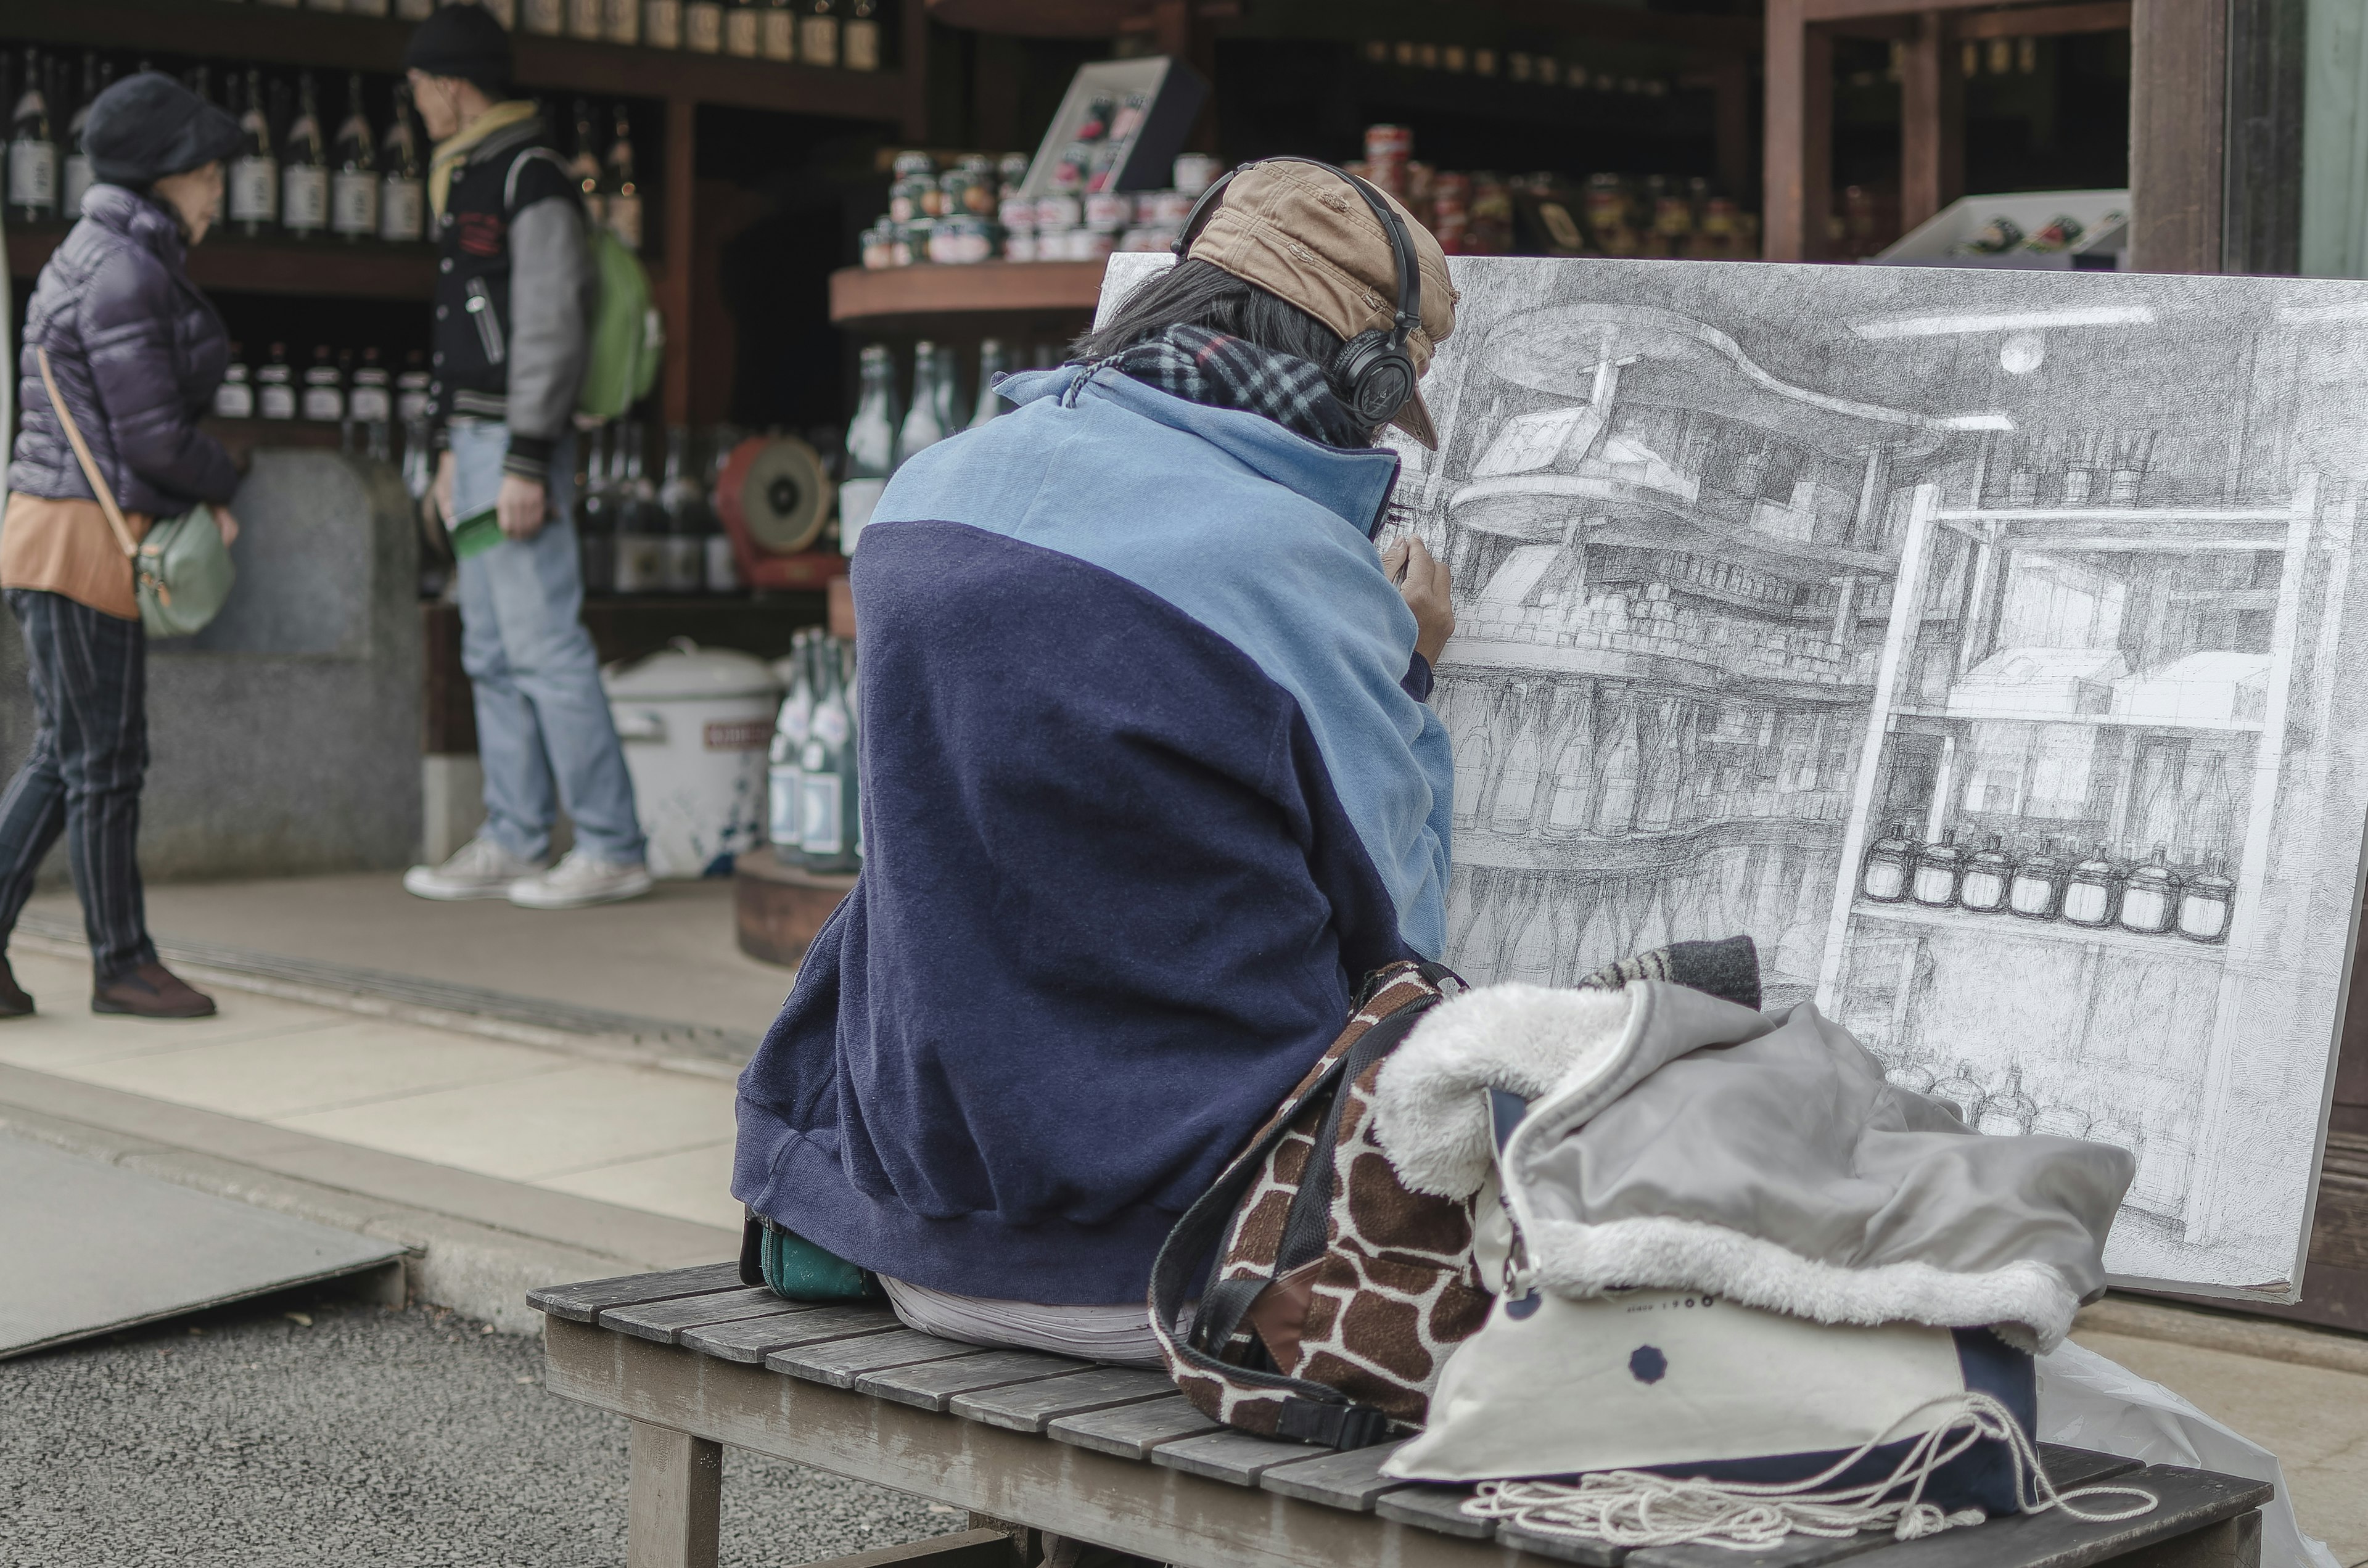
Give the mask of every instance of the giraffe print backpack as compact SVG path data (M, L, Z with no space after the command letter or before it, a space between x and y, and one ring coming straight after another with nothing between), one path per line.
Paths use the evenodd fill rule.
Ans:
M1349 1449L1420 1429L1447 1357L1486 1320L1490 1299L1474 1256L1474 1202L1414 1192L1401 1182L1372 1131L1372 1096L1383 1062L1431 1007L1467 987L1441 963L1404 961L1372 971L1360 988L1342 1032L1210 1188L1176 1224L1154 1265L1151 1319L1171 1377L1198 1410L1232 1428ZM1758 958L1748 937L1679 943L1611 965L1577 983L1612 990L1638 978L1669 980L1759 1006ZM1185 1301L1213 1256L1217 1261L1188 1324Z

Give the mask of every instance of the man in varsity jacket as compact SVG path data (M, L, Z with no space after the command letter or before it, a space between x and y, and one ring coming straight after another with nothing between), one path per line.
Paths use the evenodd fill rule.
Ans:
M638 896L651 888L630 778L601 686L595 649L580 620L582 589L573 506L573 424L596 290L580 192L530 102L505 100L511 74L508 36L481 6L443 6L416 30L404 58L416 102L435 145L428 192L439 256L434 311L430 424L439 452L435 501L449 524L494 508L505 541L459 563L459 597L484 780L485 826L442 866L412 868L404 886L418 896L450 900L505 897L527 908L568 908ZM555 806L564 806L575 828L575 848L554 867L547 863Z

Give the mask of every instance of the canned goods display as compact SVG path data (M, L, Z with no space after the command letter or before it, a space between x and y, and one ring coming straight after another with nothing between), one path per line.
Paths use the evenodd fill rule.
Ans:
M1088 195L1084 202L1085 221L1089 226L1116 229L1123 227L1133 221L1135 204L1134 198L1125 194L1098 190Z

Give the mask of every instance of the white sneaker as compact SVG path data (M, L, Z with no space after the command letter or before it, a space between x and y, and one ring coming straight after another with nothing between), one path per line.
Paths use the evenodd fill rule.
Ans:
M545 862L531 861L514 855L491 837L481 833L439 866L415 866L406 871L403 883L407 892L425 898L451 901L506 898L519 879L531 877L543 870Z
M540 909L567 909L632 899L649 892L655 884L643 863L620 864L602 860L580 849L573 849L550 869L518 879L507 888L507 898L518 906Z

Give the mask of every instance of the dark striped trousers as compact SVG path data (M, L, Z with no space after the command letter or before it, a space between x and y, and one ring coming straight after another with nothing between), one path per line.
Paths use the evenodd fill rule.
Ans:
M148 757L144 706L144 632L140 621L116 618L46 590L9 589L5 596L23 631L38 725L29 754L0 799L0 941L12 929L31 891L39 864L62 833L67 835L71 871L83 905L96 982L101 985L157 957L145 927L143 891L135 858L142 786Z

